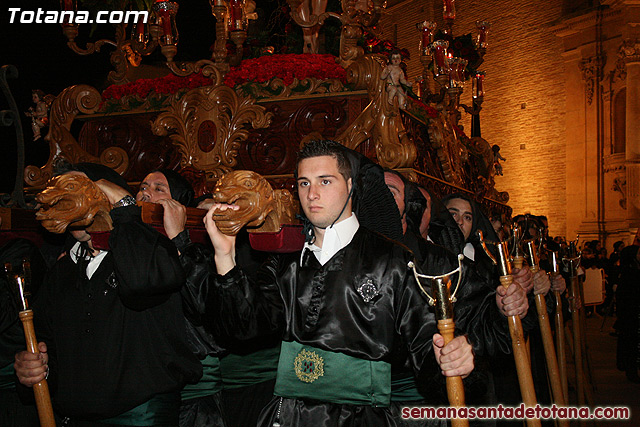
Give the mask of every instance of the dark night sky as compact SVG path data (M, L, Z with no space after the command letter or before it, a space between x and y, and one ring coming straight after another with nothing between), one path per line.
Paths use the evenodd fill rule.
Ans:
M91 85L101 90L107 86L106 76L112 68L109 62L110 46L105 47L102 52L87 56L80 56L72 52L66 45L66 39L59 24L33 24L10 23L8 7L18 7L24 10L59 10L59 1L8 0L3 2L0 11L0 65L12 64L17 67L19 75L17 79L9 80L9 86L21 115L27 155L26 165L44 166L48 157L48 144L41 140L33 142L29 118L25 117L23 112L33 105L31 98L31 89L38 89L56 95L69 86L82 83ZM178 25L180 32L179 52L176 61L206 58L210 56L209 48L215 39L215 20L211 14L209 2L205 0L179 2ZM12 192L16 172L16 135L13 127L0 127L0 168L1 172L0 192ZM96 34L89 39L88 34L90 24L80 25L80 34L77 41L82 47L88 40L95 41L100 35L113 38L113 28L108 24L99 25ZM0 110L9 109L9 104L5 97L0 95ZM144 61L163 58L159 53L155 53Z

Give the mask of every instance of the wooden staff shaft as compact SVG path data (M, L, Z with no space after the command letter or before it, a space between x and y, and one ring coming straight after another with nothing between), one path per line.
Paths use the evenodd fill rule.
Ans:
M564 321L563 317L561 295L559 291L554 291L556 302L555 324L556 336L556 347L560 378L565 402L568 402L568 385L566 361L565 339L564 334Z
M527 407L535 407L537 403L529 359L527 353L523 330L520 318L517 316L509 316L508 321L517 373L522 397L524 402ZM507 289L513 282L513 275L500 276L500 283ZM541 427L540 419L527 419L526 423L528 427Z
M56 427L51 401L47 382L46 379L34 385L33 389L41 427ZM39 354L38 345L33 324L33 310L20 311L19 316L22 322L24 330L27 347L29 351L35 354Z
M547 311L545 295L540 294L535 296L535 301L543 344L548 374L554 400L557 406L566 406L566 399L562 389L562 384L560 380L559 368L556 356L550 324ZM532 274L536 274L539 270L539 266L531 266ZM565 420L561 420L559 425L569 425Z
M581 337L582 336L581 329L580 313L577 308L580 295L578 287L579 285L579 279L577 275L571 277L572 310L573 346L577 385L576 390L579 406L584 406L585 402L585 391L582 348Z
M465 401L463 381L461 376L456 376L454 377L446 377L446 385L449 402L452 407L465 407ZM454 339L455 322L451 319L442 319L437 321L437 326L440 333L443 337L446 345ZM451 427L468 427L469 423L468 419L455 418L451 420Z
M552 391L554 401L558 407L562 407L566 406L566 400L563 393L558 364L554 347L553 339L549 319L547 314L546 301L544 296L540 294L535 296L536 305L546 361L548 374ZM559 425L564 426L569 426L568 419L559 419Z

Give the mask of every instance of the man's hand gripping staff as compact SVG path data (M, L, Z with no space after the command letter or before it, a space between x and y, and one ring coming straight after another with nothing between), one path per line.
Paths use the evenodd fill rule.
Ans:
M464 335L454 338L455 324L453 318L453 304L456 300L456 294L462 278L462 263L463 255L458 255L458 261L459 265L457 269L439 276L429 276L418 273L413 262L409 262L409 266L413 271L416 281L422 291L427 297L430 305L435 306L437 325L440 334L434 335L433 341L436 358L446 378L446 384L449 403L455 407L465 407L464 387L462 379L469 374L464 367L470 365L473 370L473 353L464 351L464 345L469 345ZM451 419L452 427L467 427L469 423L467 419ZM452 295L450 294L451 276L458 273L458 282ZM431 283L431 295L425 289L419 279L429 279ZM454 369L448 369L457 358L462 367ZM456 353L461 353L460 357L453 358Z

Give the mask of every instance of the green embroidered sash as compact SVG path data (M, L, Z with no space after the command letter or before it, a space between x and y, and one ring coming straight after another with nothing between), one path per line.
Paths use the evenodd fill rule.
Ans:
M342 404L378 406L390 406L390 364L382 361L371 361L350 356L340 353L323 350L295 342L283 342L281 346L281 351L274 395L290 398L309 399Z

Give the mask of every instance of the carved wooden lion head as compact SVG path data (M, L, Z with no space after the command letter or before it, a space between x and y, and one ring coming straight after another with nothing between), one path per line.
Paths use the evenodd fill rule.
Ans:
M87 177L83 174L77 173L68 173L52 178L49 182L47 188L37 195L36 199L41 205L40 210L36 213L36 217L46 229L54 233L63 233L69 227L86 227L88 231L101 231L113 229L110 214L111 204L103 192Z
M276 208L273 189L266 179L253 171L239 170L224 174L217 183L213 196L216 202L239 205L239 209L235 211L230 210L217 213L214 218L217 226L223 234L236 235L243 226L255 227L260 226L271 212Z

